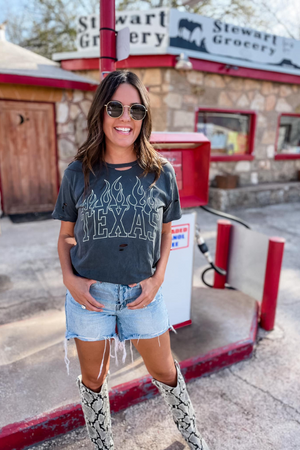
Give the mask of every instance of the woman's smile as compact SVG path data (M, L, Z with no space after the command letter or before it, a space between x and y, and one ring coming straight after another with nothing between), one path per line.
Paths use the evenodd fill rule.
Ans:
M115 127L114 129L116 130L118 134L122 134L127 136L132 132L132 128L128 127Z

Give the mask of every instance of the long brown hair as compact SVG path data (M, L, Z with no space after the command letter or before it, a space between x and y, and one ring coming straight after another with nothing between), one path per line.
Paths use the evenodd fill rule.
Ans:
M147 175L150 171L155 173L154 184L160 175L164 161L149 142L152 128L151 110L149 98L147 90L138 77L133 73L129 71L115 71L107 75L100 84L97 89L87 117L88 129L88 135L86 140L78 150L77 154L74 159L82 162L84 176L85 190L88 189L90 173L94 173L94 168L105 163L104 155L105 151L105 135L103 129L103 117L105 110L105 106L111 99L117 89L121 84L126 83L131 85L136 88L140 96L142 104L146 107L147 111L146 117L144 118L139 136L134 143L134 147L138 163L143 170L143 175Z

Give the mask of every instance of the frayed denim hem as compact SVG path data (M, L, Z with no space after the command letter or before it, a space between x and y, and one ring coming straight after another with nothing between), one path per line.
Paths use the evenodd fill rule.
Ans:
M127 338L120 341L119 337L116 333L112 336L107 337L103 337L100 339L94 339L82 338L79 336L71 336L65 337L64 344L64 348L65 354L64 358L68 376L70 373L70 361L68 357L68 341L73 338L76 338L83 341L90 342L102 341L105 340L105 346L101 363L99 373L97 378L99 379L101 375L107 346L107 341L110 346L112 338L114 341L114 356L112 353L110 347L110 356L115 359L116 366L119 366L118 352L123 351L122 360L123 365L126 360L127 353L126 348L126 341L130 341L131 362L134 363L132 345L132 340L137 340L137 346L141 338L142 339L152 339L156 337L158 338L158 342L160 347L160 342L159 337L167 331L170 330L177 334L176 330L170 324L167 328L151 336L146 335L133 335Z

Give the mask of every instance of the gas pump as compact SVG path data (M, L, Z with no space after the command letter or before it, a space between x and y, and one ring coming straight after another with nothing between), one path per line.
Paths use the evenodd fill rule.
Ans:
M182 218L172 223L172 246L163 286L164 292L164 297L168 310L170 321L174 328L179 328L191 324L191 306L194 251L194 241L196 221L196 212L189 212L187 208L196 207L207 204L208 200L209 167L210 159L210 143L204 135L199 133L181 133L153 132L150 141L156 150L172 164L174 168L183 212Z

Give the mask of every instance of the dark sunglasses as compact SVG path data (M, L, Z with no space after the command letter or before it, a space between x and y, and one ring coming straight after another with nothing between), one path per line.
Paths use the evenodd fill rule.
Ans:
M124 112L124 108L127 107L129 108L129 113L130 117L134 120L142 120L146 117L147 110L145 106L141 104L124 105L121 102L117 101L110 101L105 105L104 106L106 107L106 111L109 116L113 118L118 118L122 116Z

